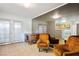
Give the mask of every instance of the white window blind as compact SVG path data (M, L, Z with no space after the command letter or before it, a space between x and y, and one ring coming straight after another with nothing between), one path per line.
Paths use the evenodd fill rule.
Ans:
M14 30L15 40L20 42L21 41L23 40L23 36L24 36L22 31L22 27L21 22L15 22L14 25Z
M4 20L0 20L0 43L6 43L19 42L23 42L24 40L24 34L22 30L22 22L16 21L12 21Z
M47 26L45 25L39 25L39 30L38 28L39 33L47 33Z
M10 25L9 21L0 21L0 43L8 42L9 40L9 33Z

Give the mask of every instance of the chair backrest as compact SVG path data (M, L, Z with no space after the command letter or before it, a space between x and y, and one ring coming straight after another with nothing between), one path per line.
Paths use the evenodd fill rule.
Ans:
M67 44L70 51L79 51L79 36L70 36L68 39L67 43L65 44Z
M42 41L40 42L45 42L49 41L49 35L46 33L41 33L43 34L39 34L39 39Z
M33 34L31 35L32 39L37 39L38 41L39 37L39 34Z

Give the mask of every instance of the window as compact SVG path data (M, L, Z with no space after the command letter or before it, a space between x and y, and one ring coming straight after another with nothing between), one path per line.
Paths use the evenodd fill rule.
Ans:
M22 31L22 27L21 22L14 22L14 31L15 39L16 41L20 41L23 40L23 36L24 36Z
M10 43L15 42L20 42L24 41L24 34L22 30L21 22L14 21L10 20L12 21L3 20L0 20L0 43L8 43L6 42Z
M45 25L39 25L39 30L38 28L39 33L47 33L47 26Z
M10 25L9 21L0 21L0 43L7 42L9 41L9 31Z

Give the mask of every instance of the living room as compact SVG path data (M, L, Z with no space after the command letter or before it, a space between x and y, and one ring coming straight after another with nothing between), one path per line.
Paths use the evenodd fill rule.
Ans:
M61 44L65 44L67 40L68 40L70 36L74 36L75 34L75 36L79 35L78 33L79 33L78 29L79 31L78 27L79 29L78 24L79 24L78 15L78 8L79 4L77 3L71 3L67 4L55 9L55 10L49 12L45 14L35 18L33 20L32 27L33 25L32 32L37 34L38 33L45 32L49 34L50 34L51 37L59 40L59 46ZM75 46L75 43L72 43L72 46L74 44ZM74 54L74 53L71 52L71 54L75 55ZM77 48L78 50L78 47Z
M79 24L79 19L78 21L79 15L78 17L79 13L79 7L78 9L79 5L78 3L32 3L30 9L29 6L30 4L25 5L27 4L13 3L3 3L1 4L0 2L0 55L5 56L69 56L73 55L71 56L77 56L75 55L79 56L79 46L78 46L79 44L75 44L73 43L77 43L79 42L78 38L79 40L79 30L78 32L79 28L78 26ZM66 44L72 44L70 45L65 47ZM65 46L60 46L60 45L64 45ZM72 41L69 40L72 39ZM74 47L76 48L73 48ZM56 54L58 55L55 55Z

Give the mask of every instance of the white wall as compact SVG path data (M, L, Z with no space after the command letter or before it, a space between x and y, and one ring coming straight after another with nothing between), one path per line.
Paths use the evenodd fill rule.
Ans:
M24 19L23 24L23 28L25 33L30 34L32 33L32 19Z

